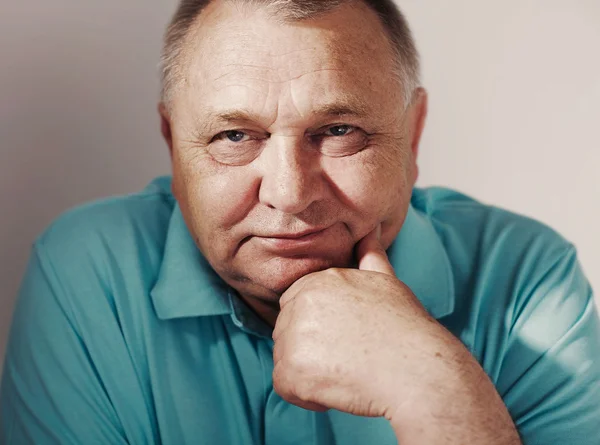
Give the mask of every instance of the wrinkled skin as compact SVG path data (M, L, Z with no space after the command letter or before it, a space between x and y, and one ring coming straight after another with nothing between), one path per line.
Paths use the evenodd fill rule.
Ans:
M215 1L203 13L190 39L186 79L168 110L162 107L163 131L172 149L174 190L185 219L199 247L212 266L264 318L273 324L278 311L277 299L295 281L306 274L331 267L349 267L354 261L353 250L357 242L381 223L383 227L383 242L389 245L402 226L417 173L416 152L426 110L425 91L417 90L412 106L405 112L402 87L392 78L394 66L390 45L376 16L363 6L343 7L316 20L284 24L261 11ZM284 246L275 237L294 235L322 229L314 241Z

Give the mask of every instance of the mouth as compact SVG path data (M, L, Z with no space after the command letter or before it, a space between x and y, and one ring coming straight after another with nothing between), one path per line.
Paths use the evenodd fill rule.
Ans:
M260 238L270 239L293 240L301 240L306 239L313 235L320 233L326 230L325 228L321 229L313 229L300 232L296 233L290 233L276 234L265 236L260 236Z
M277 254L305 254L315 249L318 245L322 243L327 235L329 227L328 228L312 229L294 233L286 233L270 234L267 236L255 236L256 240L263 245L266 250Z

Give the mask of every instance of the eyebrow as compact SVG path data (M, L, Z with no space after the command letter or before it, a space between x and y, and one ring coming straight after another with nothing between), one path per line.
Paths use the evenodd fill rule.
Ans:
M342 100L326 104L321 105L311 111L311 114L317 117L338 116L336 117L349 116L360 118L367 116L370 112L369 107L361 101L357 100ZM231 110L213 111L209 112L199 127L203 131L209 130L213 127L224 123L241 122L258 122L263 119L261 116L249 110L241 109L229 109Z
M337 116L348 115L358 117L364 117L369 114L369 107L361 101L348 101L346 102L338 102L324 105L316 108L313 113L318 116Z

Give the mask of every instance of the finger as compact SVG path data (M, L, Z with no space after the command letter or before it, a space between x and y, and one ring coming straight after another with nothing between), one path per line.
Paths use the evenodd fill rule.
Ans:
M329 410L328 407L312 401L304 400L297 396L294 391L294 383L290 380L289 375L284 369L283 363L279 362L274 367L272 375L273 387L276 393L283 399L289 403L305 409L320 412L324 412Z
M278 339L286 330L291 321L292 316L294 312L293 309L295 300L293 300L289 303L288 303L284 309L281 309L277 317L272 335L272 339L276 342Z
M312 402L303 401L296 397L294 397L289 399L288 402L306 410L318 412L325 412L329 410L329 408L323 405Z
M395 272L393 267L390 263L386 253L380 242L381 232L381 223L376 228L361 240L359 242L357 246L357 254L358 266L360 270L379 272L396 277Z
M308 279L313 274L309 274L300 278L291 285L282 295L279 300L280 309L283 309L289 302L293 300L298 293L302 290L305 284Z
M286 333L282 332L274 342L273 351L273 361L275 367L279 361L283 359L285 349L285 345Z

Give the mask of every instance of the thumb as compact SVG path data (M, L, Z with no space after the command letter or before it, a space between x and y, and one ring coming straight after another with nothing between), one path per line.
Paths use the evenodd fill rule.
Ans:
M358 242L356 251L357 255L358 267L361 270L377 272L383 273L389 275L396 276L393 268L388 259L386 252L380 242L381 232L381 223L376 228L362 239Z

